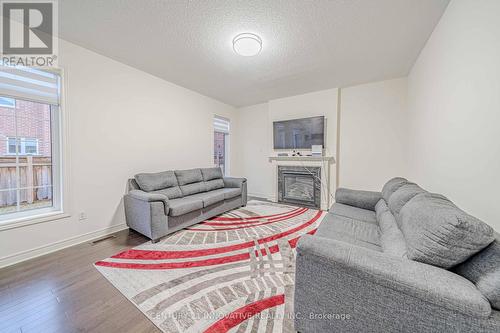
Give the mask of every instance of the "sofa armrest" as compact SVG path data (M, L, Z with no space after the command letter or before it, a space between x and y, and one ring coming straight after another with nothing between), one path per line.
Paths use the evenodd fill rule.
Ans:
M365 304L373 307L366 311L383 312L389 312L386 303L399 298L407 299L407 307L411 304L426 304L431 317L433 309L445 308L450 311L478 318L488 318L491 313L491 307L488 301L478 290L473 283L462 277L444 269L366 249L338 241L316 236L306 235L300 238L297 248L297 263L296 288L303 288L306 278L330 272L325 280L332 284L328 286L321 286L322 290L340 288L349 288L349 285L342 284L342 280L349 281L356 290L351 291L353 295L359 295L359 302L366 298L370 298L369 302ZM311 291L303 291L298 293L299 298L306 294ZM334 274L338 274L342 279L336 279ZM335 303L332 308L339 307ZM359 306L364 307L360 302Z
M247 182L246 178L228 177L223 177L224 187L231 188L243 188L243 184Z
M360 208L374 211L377 203L382 197L381 192L355 190L344 188L337 188L335 195L335 202L339 203Z
M168 197L162 194L156 193L151 193L140 190L131 190L127 195L131 198L142 201L147 202L162 202L164 206L165 215L168 215L169 209L168 201Z

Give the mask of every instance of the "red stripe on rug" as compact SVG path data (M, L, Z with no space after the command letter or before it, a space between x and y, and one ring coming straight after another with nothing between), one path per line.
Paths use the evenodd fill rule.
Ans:
M247 320L257 314L267 309L284 304L285 298L284 294L281 294L257 301L244 306L236 310L225 316L203 332L208 333L221 333L229 331L232 328Z
M291 214L271 219L267 222L249 224L244 226L229 228L206 229L202 228L188 228L189 231L202 231L207 232L222 231L235 230L253 227L264 225L277 222L295 217L304 214L309 209L305 208L303 209Z
M268 242L287 236L308 226L312 224L320 218L322 214L322 211L318 211L317 213L312 219L305 223L299 226L294 228L275 235L269 236L265 238L258 240L259 245L260 244Z
M213 258L204 260L153 264L124 263L104 261L95 262L95 265L100 266L107 267L131 269L152 269L150 270L185 268L207 266L228 263L238 261L247 260L251 257L248 253L239 254L218 258ZM134 250L129 250L112 257L122 259L140 259L144 260L167 259L172 259L168 256L179 255L175 253L186 253L194 251L156 251ZM312 224L321 217L322 212L318 211L316 215L309 221L297 227L278 234L257 240L259 244L266 243L281 238L285 237ZM222 248L199 250L198 254L204 251L214 251L218 250L223 252L232 251L226 249L237 247L240 249L253 246L255 242L252 241ZM272 254L278 250L276 246L276 250L270 250ZM296 245L298 238L295 242L292 247ZM138 254L141 257L136 257ZM260 253L265 253L265 251Z
M203 226L207 225L212 226L227 226L240 225L251 224L259 222L260 219L267 219L270 217L279 217L294 213L303 209L304 208L298 208L291 211L279 214L257 218L252 219L244 218L242 220L243 222L222 223L216 222L209 222L210 220L206 222L202 222Z
M169 269L186 268L215 265L229 263L233 262L246 260L250 259L250 253L242 253L235 255L217 258L213 258L209 259L194 261L175 262L169 263L148 264L130 263L123 263L104 261L99 261L94 264L98 266L118 268L133 269L143 269L152 270Z
M217 254L239 250L243 249L248 248L254 245L254 241L250 241L244 243L228 246L216 248L204 249L197 250L175 251L159 251L137 250L132 249L120 253L116 255L112 256L112 258L121 259L154 260L163 259L177 259L184 258L205 256Z
M211 219L207 220L208 221L247 221L259 219L272 217L279 216L284 214L288 214L298 209L294 209L294 210L286 212L269 215L257 216L253 216L244 218L224 217L215 217Z

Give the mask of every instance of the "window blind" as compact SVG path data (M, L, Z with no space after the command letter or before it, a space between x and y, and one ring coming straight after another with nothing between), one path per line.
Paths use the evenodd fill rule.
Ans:
M222 117L218 116L214 116L213 124L214 128L214 131L224 133L229 134L230 127L230 123L229 119Z
M36 102L59 105L59 75L43 70L27 67L19 67L3 66L0 66L0 95Z

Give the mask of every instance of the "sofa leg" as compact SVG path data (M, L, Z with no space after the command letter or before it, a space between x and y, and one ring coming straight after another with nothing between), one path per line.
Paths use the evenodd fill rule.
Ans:
M151 241L154 245L154 243L158 243L160 239L160 238L156 239L151 239Z

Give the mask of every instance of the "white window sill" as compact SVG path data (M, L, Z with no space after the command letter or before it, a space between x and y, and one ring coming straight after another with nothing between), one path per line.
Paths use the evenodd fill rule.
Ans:
M70 215L61 211L53 211L48 213L42 213L34 215L30 215L25 217L17 217L10 219L0 220L0 231L16 228L22 227L35 224L57 220L65 218L70 217Z

